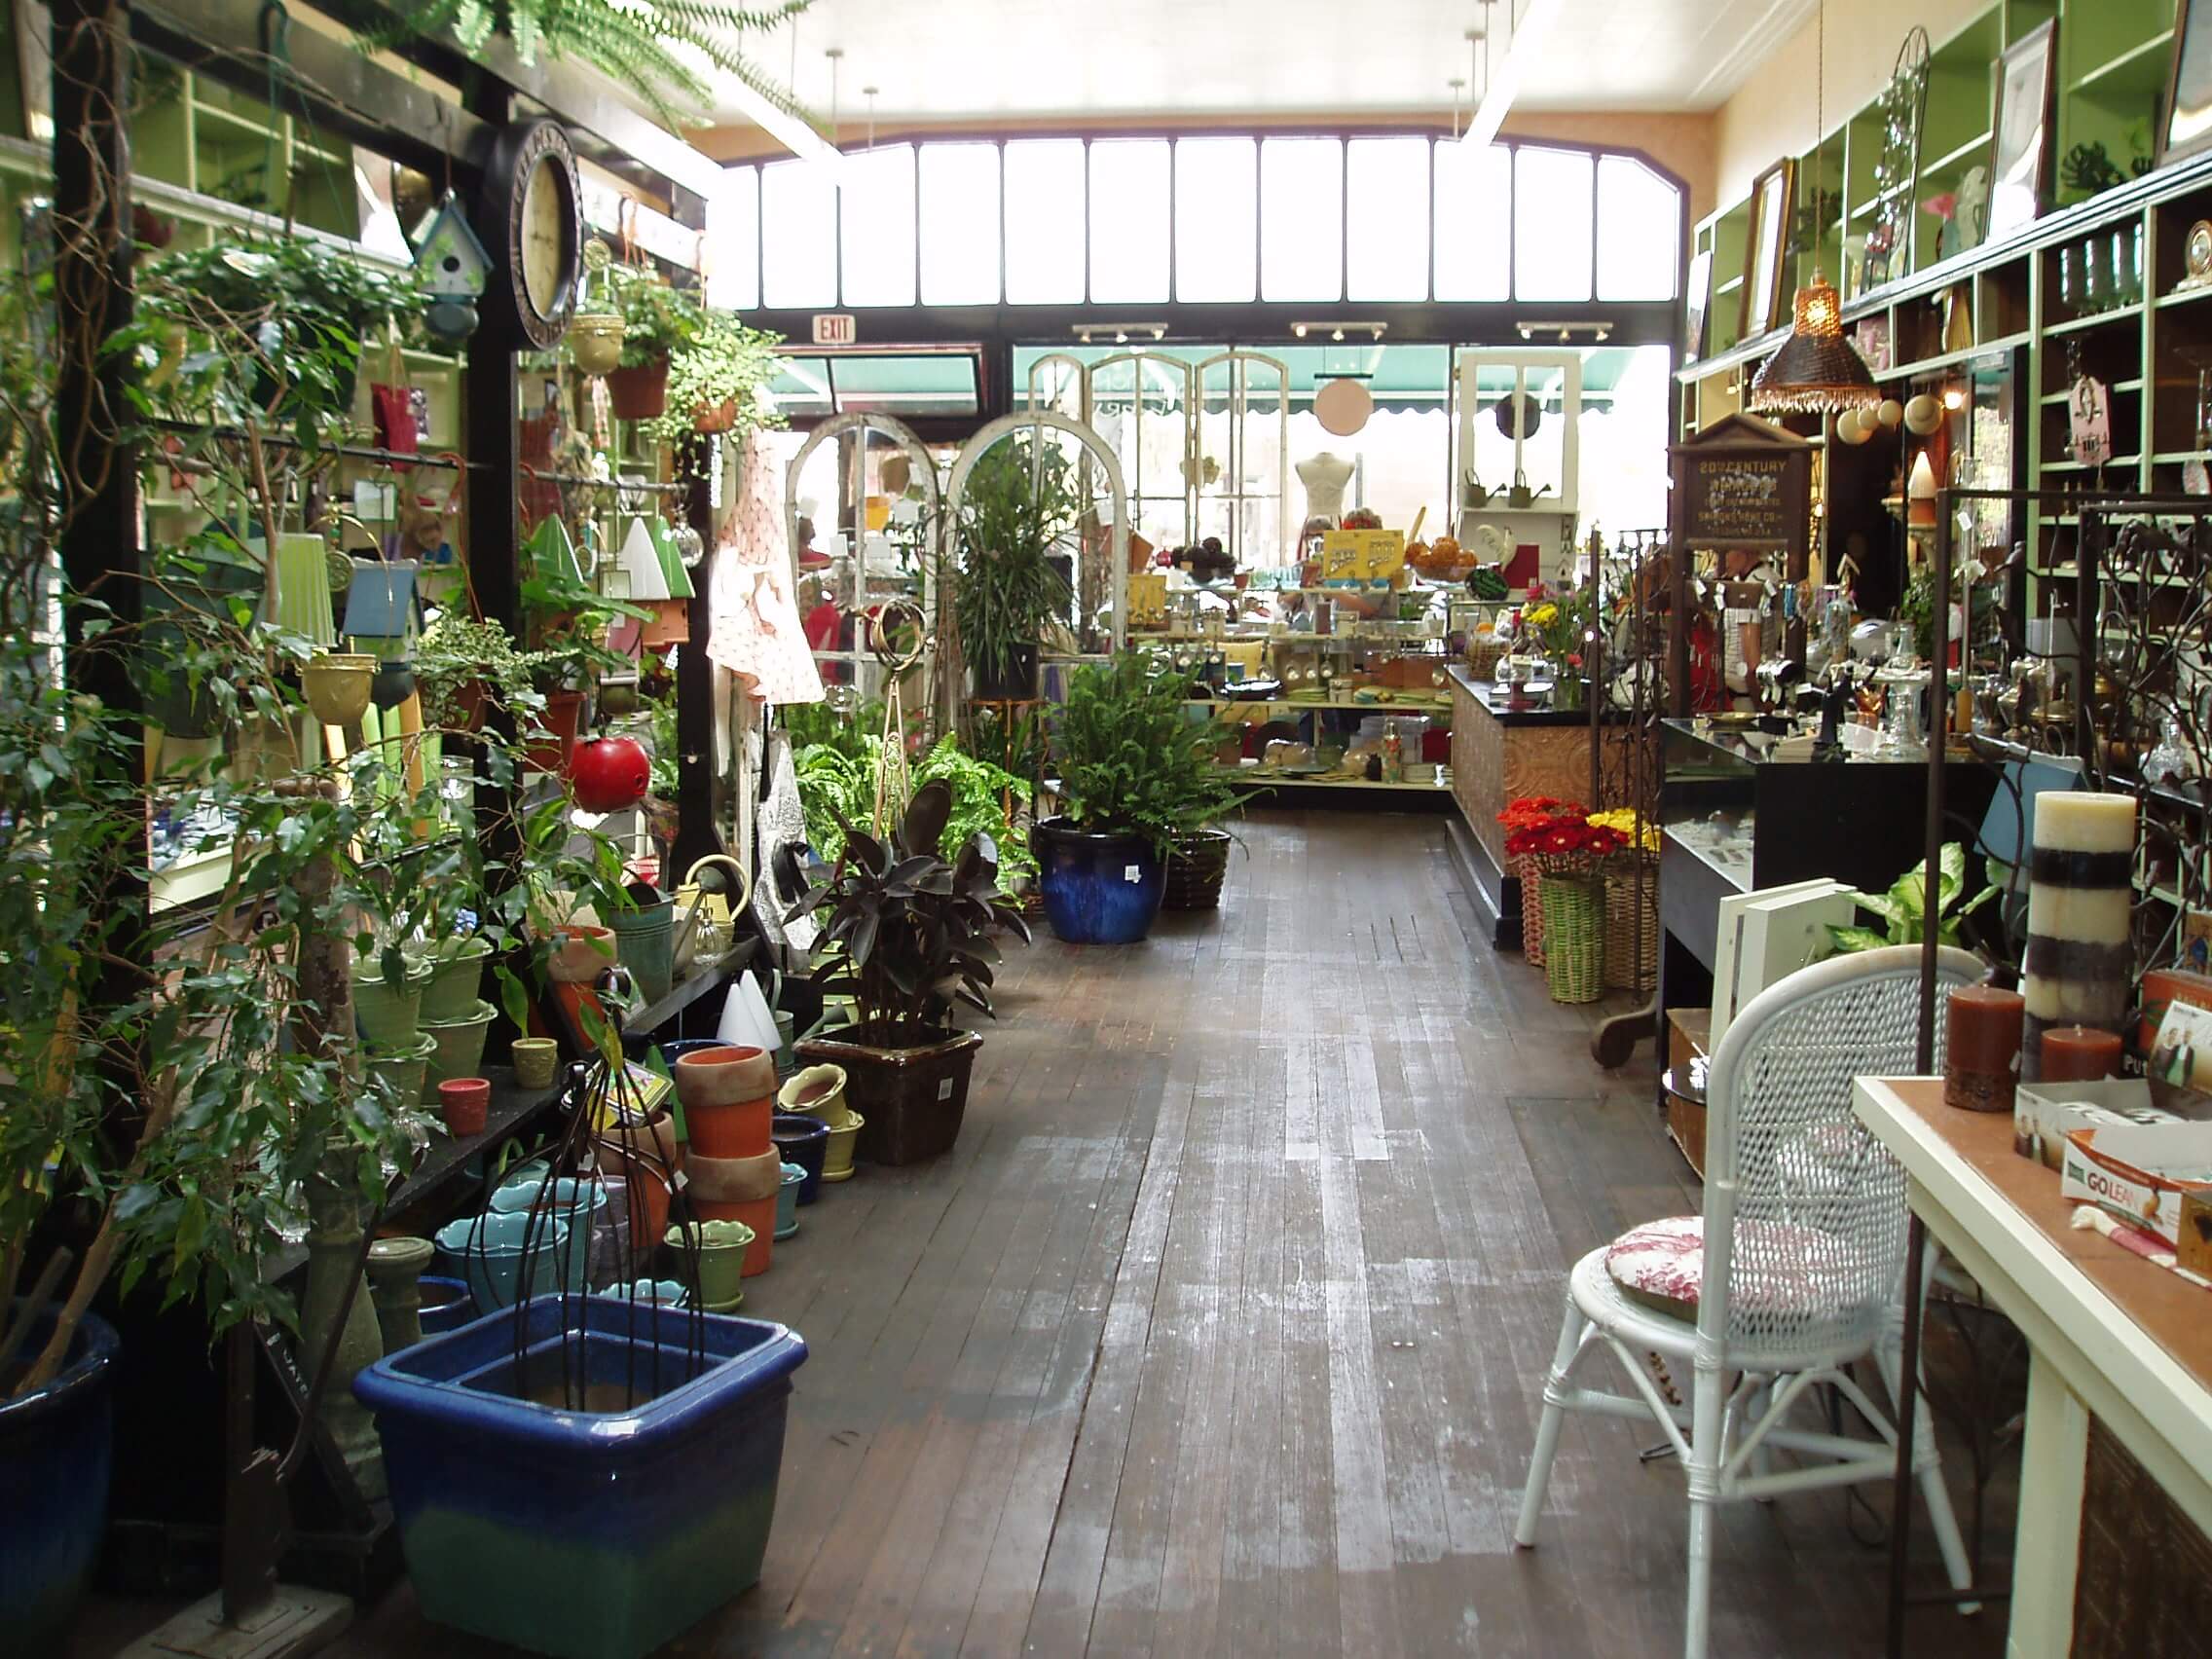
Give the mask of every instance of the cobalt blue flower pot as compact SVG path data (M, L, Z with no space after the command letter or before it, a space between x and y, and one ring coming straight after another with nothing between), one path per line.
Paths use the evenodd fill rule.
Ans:
M12 1654L40 1655L62 1652L77 1606L97 1561L107 1525L112 1456L109 1370L120 1346L117 1334L108 1323L88 1312L76 1332L66 1363L51 1382L28 1396L0 1403L0 1645ZM49 1309L34 1321L23 1351L35 1356L54 1330L54 1311Z
M772 1139L785 1161L800 1167L805 1172L796 1197L797 1205L811 1205L819 1196L830 1130L826 1123L809 1116L778 1111L772 1119Z
M380 1361L356 1375L355 1393L375 1413L407 1567L424 1615L436 1622L559 1659L636 1659L668 1641L757 1580L772 1522L792 1374L806 1356L804 1341L781 1325L604 1296L542 1296Z
M1133 832L1080 830L1062 817L1041 820L1032 830L1032 846L1040 866L1040 886L1047 917L1055 936L1066 942L1086 944L1123 944L1143 940L1161 906L1165 887L1164 866L1150 838Z

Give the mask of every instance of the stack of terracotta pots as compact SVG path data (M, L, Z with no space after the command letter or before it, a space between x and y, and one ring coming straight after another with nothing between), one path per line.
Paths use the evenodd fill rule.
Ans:
M656 1111L648 1123L623 1116L595 1129L592 1153L609 1197L617 1234L625 1243L633 1267L642 1265L654 1249L666 1229L675 1176L683 1160L671 1116L665 1109Z
M782 1157L771 1138L776 1078L773 1055L760 1048L725 1045L683 1054L674 1063L675 1080L687 1132L686 1195L694 1215L705 1221L729 1220L744 1222L753 1232L743 1270L747 1277L766 1271L770 1264L778 1196L782 1178Z

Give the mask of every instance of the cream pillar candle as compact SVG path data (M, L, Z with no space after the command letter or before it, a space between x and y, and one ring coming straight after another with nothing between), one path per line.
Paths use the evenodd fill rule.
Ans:
M2127 1009L2131 878L2136 830L2136 802L2128 795L2072 792L2046 792L2035 796L2023 991L2026 999L2023 1076L2040 1077L2041 1034L2048 1026L2078 1024L2119 1032Z

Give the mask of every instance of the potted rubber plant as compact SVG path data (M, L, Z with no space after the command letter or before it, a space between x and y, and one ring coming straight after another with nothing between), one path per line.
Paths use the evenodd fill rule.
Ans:
M625 269L612 274L614 301L623 323L618 366L607 376L612 412L618 419L647 421L660 417L665 409L672 359L695 335L703 319L702 308L692 296L655 276Z
M999 893L996 862L974 837L950 863L937 851L953 807L953 790L941 779L921 785L887 842L857 829L846 829L841 854L827 877L791 907L791 918L823 911L822 964L815 982L826 994L850 993L857 1018L835 1038L813 1036L795 1046L801 1059L842 1067L850 1099L866 1120L857 1154L866 1161L897 1165L935 1157L951 1147L959 1133L979 1035L951 1025L956 1005L992 1015L989 992L1000 952L991 935L1002 928L1027 941L1028 928Z
M665 412L647 425L648 432L666 442L679 445L700 435L726 435L740 439L752 427L782 425L781 418L764 392L779 368L775 349L782 337L749 328L730 313L710 310L700 313L687 337L675 348L668 365Z
M1016 437L985 451L969 474L956 528L958 563L952 604L962 650L974 674L975 696L989 701L1022 701L1036 697L1040 643L1047 624L1065 617L1073 593L1061 566L1074 539L1083 508L1065 454L1030 437Z
M1205 828L1236 807L1239 796L1212 763L1212 725L1191 719L1184 707L1185 678L1136 651L1124 651L1108 663L1077 668L1052 732L1051 747L1059 768L1063 814L1040 821L1031 831L1046 915L1056 937L1073 943L1130 943L1145 939L1165 896L1165 861L1179 839Z

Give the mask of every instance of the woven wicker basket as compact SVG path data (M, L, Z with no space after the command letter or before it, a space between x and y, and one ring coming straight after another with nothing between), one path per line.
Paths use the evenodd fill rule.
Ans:
M1472 676L1477 680L1493 680L1496 664L1505 653L1508 643L1493 637L1475 636L1468 641L1465 650L1465 660Z
M1541 870L1536 860L1527 857L1509 859L1509 866L1520 884L1522 922L1522 948L1525 959L1530 966L1545 966L1544 938L1544 921L1540 899Z
M1646 993L1656 986L1659 930L1655 871L1646 869L1641 898L1642 919L1640 942L1637 925L1637 889L1634 874L1608 873L1604 878L1605 917L1604 983L1608 987Z
M1218 908L1233 839L1227 831L1203 828L1181 836L1171 848L1166 863L1163 908L1171 910L1194 910Z
M1604 993L1604 928L1602 884L1596 877L1547 875L1539 878L1545 936L1545 967L1551 999L1564 1004L1580 1004L1598 1001Z

